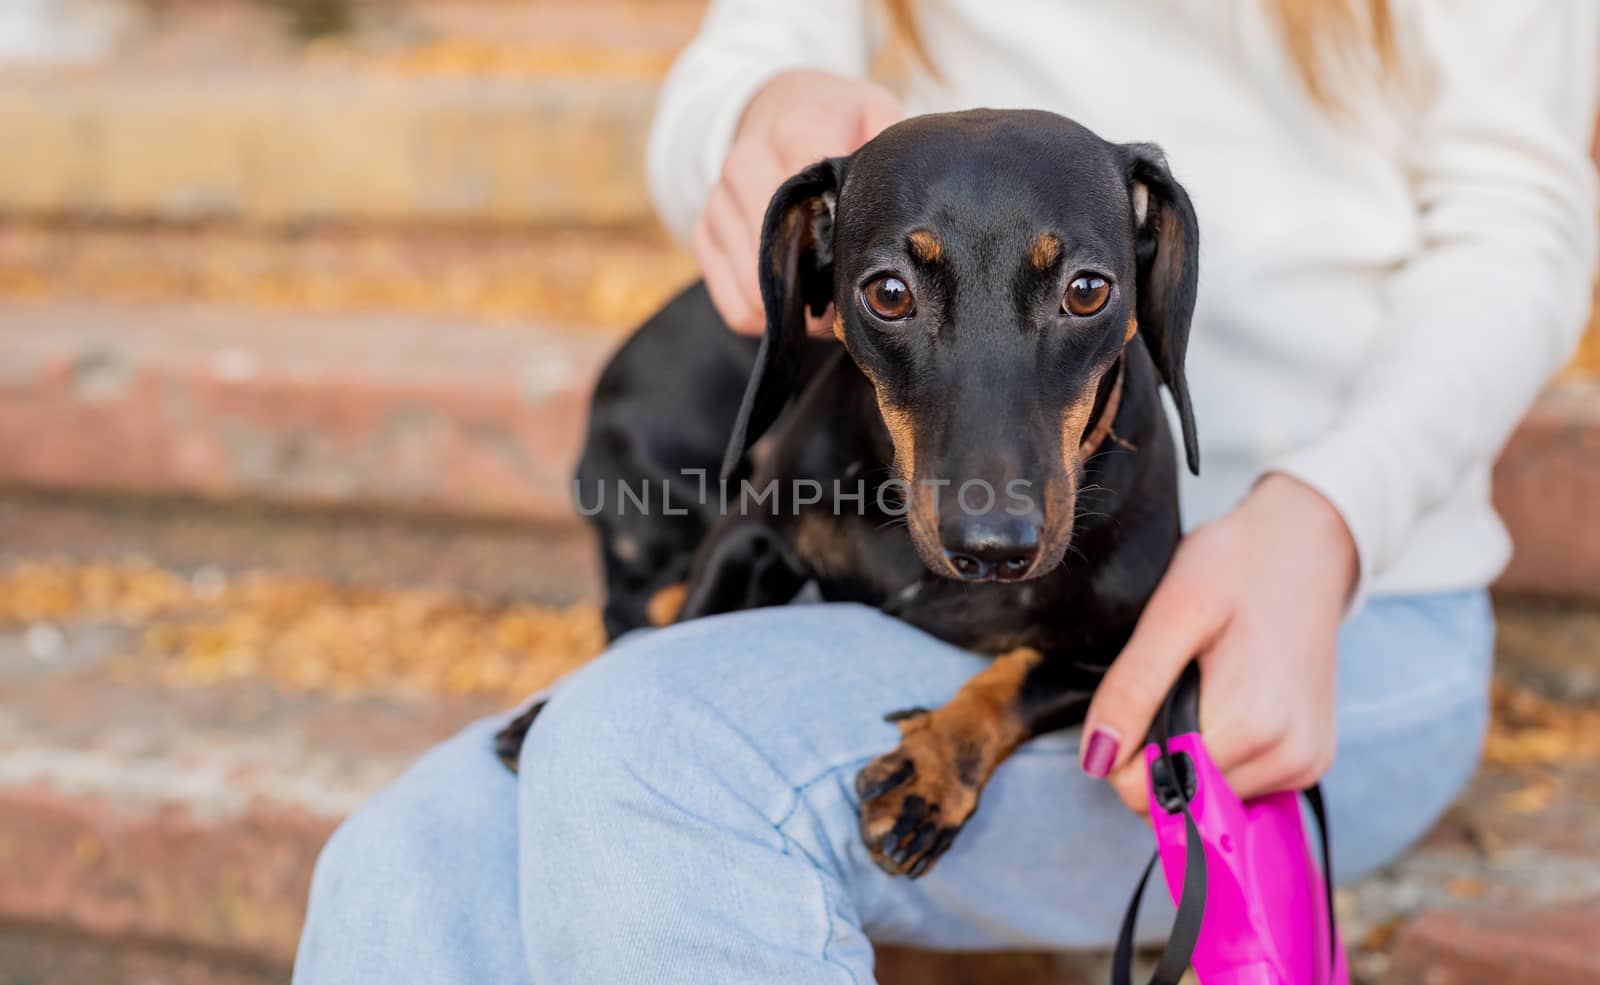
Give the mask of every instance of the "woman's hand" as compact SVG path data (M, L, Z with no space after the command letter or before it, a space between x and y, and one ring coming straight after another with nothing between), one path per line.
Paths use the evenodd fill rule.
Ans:
M765 318L756 274L761 228L768 202L780 184L799 170L826 157L849 154L904 115L894 94L874 83L811 70L796 70L776 74L760 89L747 106L715 187L691 232L690 246L701 268L713 303L728 325L745 334L760 334ZM831 313L810 321L813 334L831 335Z
M1187 662L1197 655L1201 667L1201 729L1210 755L1241 798L1311 785L1328 769L1335 751L1335 672L1337 632L1359 568L1355 545L1340 515L1318 491L1284 474L1270 474L1232 513L1186 536L1128 643L1098 690L1086 718L1083 764L1088 774L1108 778L1131 810L1145 812L1147 795L1142 748L1147 731L1163 699Z

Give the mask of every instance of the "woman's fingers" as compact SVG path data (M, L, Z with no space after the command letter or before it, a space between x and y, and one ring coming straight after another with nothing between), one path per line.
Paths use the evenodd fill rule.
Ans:
M730 326L745 334L759 334L765 321L758 274L761 232L768 203L779 185L803 164L790 168L782 161L769 133L753 133L735 143L726 160L720 179L710 193L699 224L706 227L708 256L695 250L711 289L711 265L722 268L719 289L711 290L713 302Z
M1219 683L1223 688L1211 702L1203 701L1203 706L1219 710L1204 727L1207 750L1235 793L1245 799L1276 791L1304 789L1317 781L1330 765L1336 746L1335 721L1315 712L1320 705L1310 702L1288 702L1274 692L1283 688L1251 688L1225 679L1219 670ZM1237 665L1246 667L1247 655ZM1258 660L1268 656L1257 653Z
M1236 793L1244 798L1311 785L1330 766L1335 748L1335 692L1339 618L1358 570L1354 544L1336 511L1319 493L1286 477L1272 475L1262 480L1232 513L1191 533L1182 543L1124 650L1107 673L1086 718L1083 764L1089 774L1108 777L1122 798L1137 810L1145 805L1145 770L1137 756L1153 717L1183 665L1193 657L1201 666L1200 718L1207 751Z
M749 240L753 248L757 244L766 210L772 196L780 185L804 164L787 168L768 139L746 139L733 145L725 162L719 186L726 189L749 230Z
M1108 777L1108 781L1127 807L1136 814L1148 814L1148 788L1147 771L1142 751L1132 757Z
M1152 596L1129 641L1097 689L1085 721L1081 760L1084 771L1095 777L1108 777L1129 762L1141 747L1152 720L1183 667L1214 640L1223 629L1232 611L1226 599L1217 593L1203 566L1187 560L1195 551L1180 549L1168 573Z
M771 196L786 178L822 158L850 153L904 114L892 92L874 83L811 70L796 70L776 74L750 101L716 184L691 235L691 248L700 263L714 304L729 326L746 333L760 333L764 319L758 279L761 228ZM831 335L831 319L812 317L809 328L816 335Z
M834 338L836 334L833 325L835 317L835 307L830 303L820 315L812 314L808 307L806 314L808 335L814 338Z
M730 260L712 237L706 212L702 214L691 231L690 247L699 265L713 304L730 328L742 334L759 335L765 322L758 307L752 307L745 297L733 272Z
M711 239L724 259L742 301L740 321L727 320L741 331L759 331L764 320L757 269L759 222L754 228L727 182L717 184L711 193L705 215Z
M1283 748L1250 760L1224 773L1229 786L1241 799L1248 799L1269 793L1286 790L1302 790L1316 783L1331 763L1331 758L1325 755L1317 742L1307 739L1296 742L1296 748Z

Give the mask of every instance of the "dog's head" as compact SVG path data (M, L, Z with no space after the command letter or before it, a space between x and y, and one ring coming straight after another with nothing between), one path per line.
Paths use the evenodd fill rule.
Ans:
M849 157L822 161L787 180L770 203L761 240L760 276L767 329L729 448L726 471L734 472L754 441L771 425L797 386L807 307L816 314L835 304L835 331L871 384L893 444L896 469L909 490L908 524L917 551L932 571L964 580L1018 580L1043 574L1059 564L1070 542L1084 438L1111 393L1124 346L1140 336L1179 409L1189 468L1199 469L1195 433L1183 365L1197 282L1198 236L1193 207L1154 146L1109 144L1082 126L1048 112L973 111L911 119L890 128Z

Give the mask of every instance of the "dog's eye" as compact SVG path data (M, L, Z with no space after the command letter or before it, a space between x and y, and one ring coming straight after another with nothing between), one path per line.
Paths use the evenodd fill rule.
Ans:
M899 278L892 276L883 276L872 281L864 287L862 293L865 304L879 318L888 321L902 320L913 312L913 300L909 287Z
M1063 311L1074 316L1083 317L1093 315L1105 307L1110 295L1110 285L1105 279L1090 275L1076 277L1070 282L1062 304Z

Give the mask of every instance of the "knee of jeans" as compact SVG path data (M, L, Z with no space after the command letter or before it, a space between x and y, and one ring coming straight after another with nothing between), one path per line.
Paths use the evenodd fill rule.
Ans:
M523 746L520 773L524 790L531 784L561 787L563 796L549 800L560 805L615 794L639 779L664 789L696 783L717 769L723 757L718 752L737 745L739 739L697 695L693 673L679 673L673 664L677 654L647 638L605 655L561 685L538 717Z
M795 787L825 765L798 733L805 731L803 703L817 696L783 694L783 684L773 682L772 662L795 658L791 650L808 642L882 632L882 614L854 606L793 606L786 610L701 621L629 641L582 669L556 691L530 731L521 756L524 797L537 786L542 803L558 804L553 809L593 810L597 799L615 801L642 796L641 791L682 804L705 804L720 791L736 789L749 801L779 817L794 803Z
M1470 782L1478 766L1489 723L1487 696L1480 700L1466 702L1408 728L1360 736L1341 744L1340 758L1323 783L1329 799L1337 882L1351 882L1397 860L1429 831Z
M390 906L407 895L407 887L428 884L433 863L440 855L436 847L445 835L424 811L407 809L407 805L381 795L341 823L321 851L316 864L311 893L311 908L365 909L370 904Z

